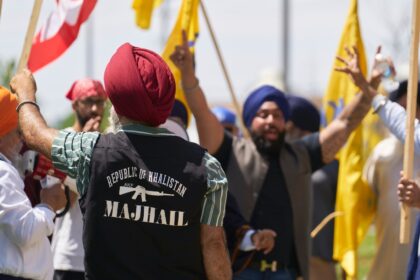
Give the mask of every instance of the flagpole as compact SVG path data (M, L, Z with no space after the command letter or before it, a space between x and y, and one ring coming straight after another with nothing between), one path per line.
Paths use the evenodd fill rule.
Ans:
M92 14L91 13L90 17L86 23L86 33L85 57L86 77L94 77L94 15Z
M289 80L288 76L289 66L289 51L290 31L289 33L290 27L290 16L289 18L290 10L290 1L288 0L283 0L283 16L282 14L283 20L283 43L282 41L283 48L282 52L283 60L282 67L283 65L282 74L282 81L284 85L284 86L283 90L287 92L289 88L288 87L288 80Z
M209 30L213 44L215 48L218 58L220 64L222 68L225 79L228 85L230 95L237 115L238 115L239 123L241 129L245 138L249 138L249 134L247 129L245 126L241 117L242 115L242 111L235 94L231 80L226 67L217 41L211 24L205 7L203 1L204 0L199 0L200 4L205 20L207 26Z
M1 16L2 8L3 0L0 0L0 18Z
M416 110L416 106L418 78L418 53L420 25L420 7L419 0L412 0L413 6L411 33L410 60L409 69L409 73L407 97L407 108L406 131L404 150L403 172L405 178L412 179L413 175L414 145L414 125ZM400 219L400 244L408 244L410 237L410 210L407 205L403 203L401 206Z
M39 16L42 4L42 0L35 0L28 28L25 37L25 39L21 55L20 57L18 66L17 71L19 71L26 67L27 65L28 60L32 44L33 36L34 38L35 31Z

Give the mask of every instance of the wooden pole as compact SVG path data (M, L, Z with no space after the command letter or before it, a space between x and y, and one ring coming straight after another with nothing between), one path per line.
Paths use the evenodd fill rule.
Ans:
M39 16L42 4L42 0L35 0L31 16L24 43L17 70L18 72L27 66L28 59L29 57L33 39Z
M242 112L241 107L238 102L234 91L233 86L226 67L217 41L211 24L205 7L202 0L200 0L200 4L205 20L207 26L209 30L213 44L215 48L218 58L220 64L226 81L228 85L230 95L237 115L238 115L239 124L245 138L249 138L249 134L247 129L244 124L242 118Z
M407 108L406 131L406 135L404 149L404 154L403 169L404 177L411 179L413 175L414 145L414 123L416 111L416 107L418 76L418 50L419 42L420 20L420 9L419 0L413 0L413 7L411 31L410 61L409 68L409 73L407 97ZM401 205L400 226L400 244L408 244L410 237L410 211L407 205L403 204Z
M1 16L2 8L3 0L0 0L0 18Z

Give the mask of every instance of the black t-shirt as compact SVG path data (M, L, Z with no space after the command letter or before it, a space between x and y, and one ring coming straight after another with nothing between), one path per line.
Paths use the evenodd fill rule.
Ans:
M250 224L253 228L260 229L273 229L277 234L275 245L274 249L267 255L257 252L255 259L264 259L268 261L276 260L281 265L298 268L298 264L296 254L293 227L293 215L290 197L283 177L288 175L283 173L277 156L274 157L266 156L269 163L268 171L256 203L251 219ZM322 158L321 147L319 141L319 133L313 133L297 141L307 149L311 164L312 172L320 168L324 165ZM231 151L233 138L229 133L225 133L223 143L215 155L225 170L227 170Z

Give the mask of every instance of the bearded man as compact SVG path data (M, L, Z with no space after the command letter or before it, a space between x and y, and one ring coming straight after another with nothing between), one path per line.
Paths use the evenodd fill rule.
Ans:
M335 159L335 155L369 110L375 92L364 82L360 88L362 93L357 95L331 124L319 133L313 133L298 141L289 143L285 141L286 122L289 118L289 105L283 92L271 86L267 85L255 89L246 99L243 109L243 120L251 135L252 139L239 138L224 132L223 127L208 107L204 94L196 77L192 57L185 34L183 45L177 46L170 58L180 70L185 96L196 121L200 144L218 159L223 166L227 166L226 173L229 183L229 190L236 198L240 211L253 228L271 228L277 233L274 249L266 255L262 252L256 252L247 269L236 275L234 279L261 279L266 276L281 279L295 279L299 276L309 280L309 267L310 245L309 235L311 215L311 173ZM350 61L342 60L347 66L339 70L348 74L353 80L357 78L358 60L357 50L349 51Z
M70 207L67 213L61 217L57 217L52 242L52 247L54 267L54 280L81 280L85 279L84 270L84 251L82 241L83 224L82 219L82 215L78 201L78 194L75 192L76 188L75 180L68 177L65 182L70 188L69 197ZM65 130L71 132L81 132L98 131L103 116L105 104L107 97L103 86L100 81L88 78L84 78L74 82L66 95L67 99L72 102L72 106L75 116L74 124Z

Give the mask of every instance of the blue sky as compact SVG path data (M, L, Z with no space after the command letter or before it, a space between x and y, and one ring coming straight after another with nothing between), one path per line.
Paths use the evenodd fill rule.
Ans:
M241 103L247 94L258 82L264 73L281 73L282 30L281 21L282 1L276 0L212 0L205 3L236 91ZM321 96L326 86L350 0L291 0L290 65L288 71L290 92L308 96L314 95ZM171 30L174 18L178 11L180 0L165 0L170 19L163 21L162 10L157 10L150 30L144 31L137 28L134 23L134 13L131 9L131 0L99 0L90 20L94 31L93 62L93 78L102 80L105 65L118 46L125 42L151 49L159 53L163 50L163 38ZM396 56L398 66L404 63L408 60L409 45L408 36L411 12L411 0L362 0L359 5L360 20L367 54L370 61L378 44L382 44L384 54ZM73 81L86 76L86 29L83 25L78 39L62 57L34 74L38 84L38 101L48 122L53 125L71 111L70 103L64 97ZM2 37L0 48L0 59L19 58L33 3L33 0L4 0L0 24L0 33ZM201 30L196 49L197 55L197 74L211 104L230 102L229 94L206 27L201 19ZM44 0L38 27L44 22L54 7L54 0Z

